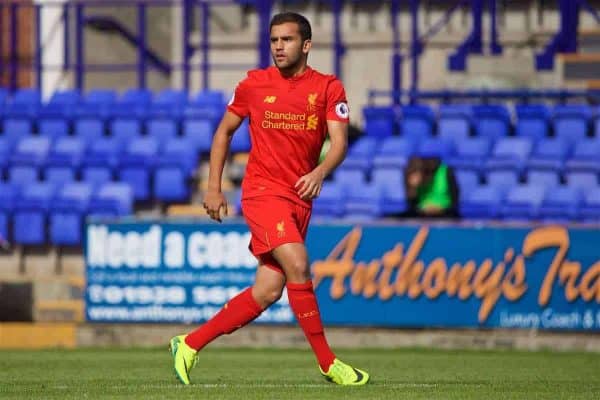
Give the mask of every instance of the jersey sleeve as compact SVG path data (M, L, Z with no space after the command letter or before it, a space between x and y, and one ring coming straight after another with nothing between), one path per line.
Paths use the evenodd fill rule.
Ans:
M349 108L347 102L345 90L341 82L337 78L329 84L327 92L327 120L330 120L342 122L349 122Z
M245 118L249 113L249 88L248 81L249 80L245 79L238 84L227 106L227 110L237 115L242 118Z

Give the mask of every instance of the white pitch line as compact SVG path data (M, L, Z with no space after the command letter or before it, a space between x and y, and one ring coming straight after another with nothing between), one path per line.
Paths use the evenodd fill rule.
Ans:
M333 388L337 386L330 384L228 384L222 383L224 384L193 384L188 387L195 388L211 389L232 388ZM436 384L400 383L397 384L373 383L372 386L387 388L434 388L439 386ZM183 389L187 389L188 386L177 384L171 385L143 385L138 388L145 389L172 389L176 388ZM80 386L73 386L61 385L51 387L52 389L61 390L69 390L83 388ZM134 385L116 385L107 387L109 389L115 389L119 390L126 389L131 389Z

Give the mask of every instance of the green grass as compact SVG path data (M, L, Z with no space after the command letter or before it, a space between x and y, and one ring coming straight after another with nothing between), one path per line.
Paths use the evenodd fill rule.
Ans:
M575 353L539 353L483 351L400 350L345 350L337 352L340 358L372 373L372 382L364 387L339 387L322 380L309 351L293 350L209 349L202 352L199 364L192 372L192 386L184 387L175 380L167 348L147 350L137 349L104 349L65 351L0 351L0 399L88 399L92 398L229 399L249 400L256 399L583 399L600 398L600 355Z

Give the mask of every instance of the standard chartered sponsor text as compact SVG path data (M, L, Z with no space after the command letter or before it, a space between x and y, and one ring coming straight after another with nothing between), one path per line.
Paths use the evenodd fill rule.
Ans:
M298 114L289 112L283 113L279 113L266 110L264 113L264 118L261 125L262 129L273 129L296 130L305 130L306 126L305 122L306 120L306 113L298 113Z

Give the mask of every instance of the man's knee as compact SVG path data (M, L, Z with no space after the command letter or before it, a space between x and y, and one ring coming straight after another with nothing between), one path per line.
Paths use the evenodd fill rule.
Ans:
M254 292L257 297L259 302L266 307L276 302L281 298L282 294L283 286L279 287L258 287L254 286Z
M298 257L289 262L288 269L287 272L291 275L290 278L294 278L301 279L305 280L310 278L309 268L308 265L308 261L303 257Z

